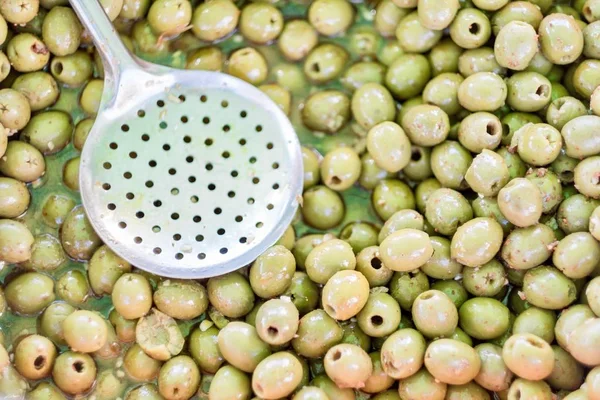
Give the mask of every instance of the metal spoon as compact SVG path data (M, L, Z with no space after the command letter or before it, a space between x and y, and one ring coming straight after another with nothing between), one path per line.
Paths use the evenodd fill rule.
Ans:
M299 141L288 118L268 96L244 81L222 73L173 69L145 62L129 53L97 0L71 0L71 5L91 35L104 63L104 92L96 119L82 152L80 168L80 189L85 210L94 229L113 251L137 267L164 276L182 278L203 278L223 274L247 265L278 240L294 217L302 189L302 164Z

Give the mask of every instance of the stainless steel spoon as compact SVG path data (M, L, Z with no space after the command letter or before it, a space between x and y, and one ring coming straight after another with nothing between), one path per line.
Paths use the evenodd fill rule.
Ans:
M253 86L241 80L222 73L173 69L145 62L129 53L97 0L71 0L71 5L91 35L104 63L104 91L96 120L83 149L80 167L80 189L84 206L92 226L108 246L119 255L139 268L164 276L183 278L201 278L223 274L247 265L278 240L294 217L302 187L302 167L300 147L296 134L287 117L269 97Z

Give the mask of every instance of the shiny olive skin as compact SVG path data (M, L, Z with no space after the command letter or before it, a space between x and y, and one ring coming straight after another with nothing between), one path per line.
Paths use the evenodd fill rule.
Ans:
M552 372L554 365L554 355L552 349L549 344L542 339L534 335L525 333L515 334L508 339L503 348L502 356L509 369L522 378L533 380L540 380L545 378Z
M483 340L496 338L506 332L510 324L510 317L508 308L497 300L490 298L478 297L468 300L462 304L459 311L459 315L460 325L463 330L472 337Z
M576 294L576 285L557 269L552 267L541 266L527 271L524 278L523 287L523 291L528 302L538 307L555 310L565 308L575 300Z
M458 228L451 241L451 254L453 258L462 264L467 266L474 267L480 266L490 261L499 251L502 243L503 233L502 228L495 219L482 217L478 217L469 221Z
M343 337L343 330L335 320L328 315L325 311L318 309L307 314L300 319L297 335L292 341L292 345L296 353L305 357L312 358L322 357L330 348L341 341Z
M474 379L474 381L485 389L497 392L508 389L512 380L514 375L506 366L502 358L502 347L489 343L483 343L475 347L475 349L481 360L481 368L478 374Z
M393 378L398 379L406 378L414 374L423 366L426 347L426 343L421 333L414 329L406 328L395 332L386 339L381 349L381 361L383 369L387 374Z
M466 384L476 377L479 372L481 365L481 361L475 350L470 346L461 342L451 339L438 339L430 344L427 349L425 356L425 365L428 371L438 380L445 383L456 385Z
M457 328L459 315L457 310L451 299L443 292L435 290L430 290L420 294L414 301L412 308L412 313L413 321L418 330L428 337L432 337L449 336Z
M500 255L503 261L513 269L524 270L535 267L543 263L552 255L552 251L555 244L556 238L552 229L544 224L537 224L526 228L518 228L513 230L506 238L501 248Z

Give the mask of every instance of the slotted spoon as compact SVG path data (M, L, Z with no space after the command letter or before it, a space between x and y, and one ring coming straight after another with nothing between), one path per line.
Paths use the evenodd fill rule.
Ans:
M71 5L90 34L103 60L105 80L103 96L95 122L82 151L80 169L80 189L83 203L92 226L108 246L119 255L137 267L164 276L182 278L202 278L223 274L247 265L278 240L294 217L302 187L302 167L299 141L287 117L270 98L252 85L224 73L178 70L145 62L129 54L97 0L71 0Z

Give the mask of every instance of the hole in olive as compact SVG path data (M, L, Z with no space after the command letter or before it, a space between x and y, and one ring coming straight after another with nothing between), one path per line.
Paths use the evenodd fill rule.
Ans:
M54 62L53 69L52 67L54 73L57 75L63 74L62 73L64 68L62 63L60 62L56 62L55 64Z
M336 313L336 311L334 307L330 305L325 305L325 308L328 314L333 315L337 314Z
M397 371L397 369L394 364L392 360L387 359L383 353L382 355L382 359L386 358L383 363L385 367L384 368L384 369L390 371L388 372L393 372Z
M486 133L491 136L495 136L498 132L497 131L497 125L491 122L489 122L486 126Z
M375 315L371 317L371 323L375 326L379 326L383 324L383 319L382 317L378 315Z
M433 298L434 294L430 292L431 293L427 293L421 296L421 299L424 300L428 300Z
M342 231L341 236L342 239L349 239L352 235L353 231L351 227L346 230Z
M338 185L342 183L342 180L337 176L332 176L330 180L330 183L334 185Z
M417 162L422 159L422 154L420 149L413 149L411 153L411 159L412 161Z
M568 170L566 171L562 171L559 175L560 179L565 181L569 181L573 180L574 176L574 172L572 171L568 171Z
M382 263L380 259L377 257L373 257L371 260L371 266L376 270L380 269L382 267Z
M510 128L508 124L504 123L502 123L502 134L505 138L506 137L510 134Z
M548 97L550 93L550 89L548 85L544 84L541 84L536 90L535 94L542 97Z
M338 350L339 351L335 351L332 357L333 362L334 361L336 361L340 360L342 355L340 351Z
M268 335L271 336L276 336L278 333L278 329L275 327L269 326L267 330Z
M519 389L517 389L515 393L515 400L520 400L521 398L521 390Z
M313 63L315 64L312 64L311 68L313 72L319 73L320 71L320 67L318 63Z
M531 345L534 347L538 348L542 348L544 347L544 343L541 342L541 338L540 340L538 340L534 338L527 338L526 341Z
M469 32L474 35L476 35L479 33L480 29L480 25L477 23L472 23L469 27Z
M34 366L36 370L40 370L41 369L45 366L46 362L46 358L44 356L40 355L34 359Z
M84 365L82 361L77 361L73 363L72 368L78 373L82 373L84 370Z

